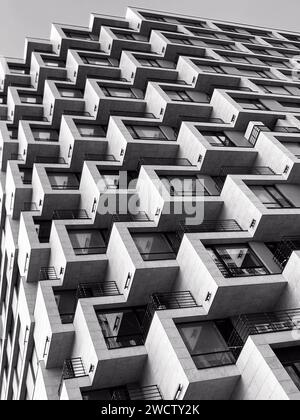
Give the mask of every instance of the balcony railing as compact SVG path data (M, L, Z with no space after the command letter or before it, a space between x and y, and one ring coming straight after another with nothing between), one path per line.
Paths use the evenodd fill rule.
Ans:
M268 275L269 273L265 266L261 265L262 266L257 266L229 267L224 265L221 261L217 261L216 264L219 269L223 275L224 277L228 278L232 277L236 277L253 276Z
M192 358L198 370L199 369L204 369L216 367L227 366L235 364L242 348L242 347L230 347L226 350L221 351L206 353L196 354L192 354Z
M133 384L126 386L125 390L120 389L116 389L116 390L112 392L112 400L163 400L162 395L157 385L151 385L139 387L141 386Z
M90 246L88 247L77 247L73 248L75 255L89 255L104 254L106 253L107 247L105 246Z
M300 251L300 238L298 237L287 237L282 240L279 244L274 253L273 260L281 267L282 271L285 267L293 251L297 250L298 248ZM298 241L298 245L297 247L297 243Z
M59 277L57 276L55 268L51 266L47 267L41 267L40 271L40 275L39 279L42 281L51 280L59 280Z
M66 163L64 158L63 157L51 156L35 156L34 161L36 163L47 163L60 164L64 164Z
M198 307L201 305L198 305L190 291L175 291L173 292L156 293L151 295L149 302L147 306L142 324L142 329L146 338L150 327L155 311L162 310L178 309Z
M193 166L191 162L188 159L184 158L176 158L156 157L144 157L139 160L139 168L143 165L156 165L177 166Z
M80 283L78 286L77 293L76 295L77 299L84 298L95 297L120 295L120 292L117 285L115 281L110 281L110 282L88 283Z
M238 166L222 166L220 172L220 176L224 176L232 174L243 175L261 175L265 176L272 175L276 175L274 171L269 167L259 166L254 167Z
M118 162L114 155L110 154L93 154L89 153L84 155L84 160L97 161L105 161Z
M56 220L60 220L79 219L89 219L89 217L86 210L82 209L78 209L80 210L54 210L53 215L53 219Z
M193 233L216 232L238 232L243 230L236 220L232 219L226 219L224 220L207 220L198 225L193 225L189 226L182 224L180 226L180 230L184 233Z
M61 393L62 385L64 380L65 380L82 377L87 376L87 374L81 358L79 356L78 358L74 358L65 360L64 362L61 379L58 391L59 396Z
M107 345L108 349L115 349L119 348L132 347L144 345L144 334L141 332L137 333L134 333L126 335L121 335L121 334L114 336L105 336L105 341Z
M151 296L149 304L153 305L154 309L157 310L178 309L195 307L200 306L196 302L193 296L190 291L173 291L175 292L156 293Z
M299 330L300 326L300 308L295 309L287 310L252 314L242 315L239 316L235 323L235 329L242 340L245 343L247 339L250 335L254 335L277 332L284 331ZM232 339L229 343L232 344Z
M69 184L65 183L67 184L51 184L51 188L54 190L79 190L79 184L75 185L76 184Z

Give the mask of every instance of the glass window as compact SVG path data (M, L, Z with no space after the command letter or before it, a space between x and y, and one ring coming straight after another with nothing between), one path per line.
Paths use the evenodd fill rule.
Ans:
M289 375L296 386L300 391L300 346L294 346L290 347L274 349L274 351L277 356Z
M106 243L104 235L102 231L93 229L85 230L74 230L69 230L69 237L73 247L73 249L76 255L102 254L106 252Z
M185 175L187 176L178 176L162 176L161 179L164 185L165 185L172 196L190 197L193 196L206 196L210 195L204 186L203 180L202 180L195 175L191 176Z
M60 94L62 97L73 98L83 98L83 92L77 89L63 88L58 88L58 90Z
M283 196L283 194L274 186L251 186L250 188L258 198L266 207L270 209L283 208L290 208L294 206Z
M140 308L122 309L104 312L100 311L96 312L98 320L108 348L110 349L142 345L144 344L143 326L143 322L145 315L145 306Z
M161 140L167 140L167 138L159 126L151 126L139 125L135 125L133 126L127 126L127 127L131 134L133 138L138 139L143 139L148 140L146 139Z
M27 94L21 94L19 95L21 103L35 104L39 104L42 103L42 98L39 96Z
M176 241L176 234L166 234L158 233L152 232L154 233L133 233L132 237L143 259L147 261L156 260L176 259L176 253L171 245L175 245Z
M225 133L219 132L203 132L202 134L207 141L212 145L216 147L223 147L221 146L228 147L234 147L235 145L229 138Z
M63 61L59 60L52 59L48 58L43 58L44 65L50 67L63 67L65 63Z
M235 362L235 358L233 354L229 349L222 335L214 322L209 321L207 322L191 323L179 324L178 327L179 332L192 357L197 368L200 369L208 368L225 365L234 364Z
M99 57L81 56L82 60L87 64L98 66L112 66L112 64L108 58L104 57Z
M224 73L224 71L218 66L201 65L198 66L198 67L201 71L211 73Z
M61 189L73 189L75 190L79 188L79 180L77 175L73 173L61 172L62 173L57 172L59 173L49 173L48 176L52 189L58 190Z
M252 250L248 245L225 245L223 246L218 246L206 247L209 253L220 270L225 277L232 277L249 276L269 274L268 270L264 267L262 263Z
M181 91L165 90L165 92L169 97L172 101L194 102L193 101L193 99L188 95L186 91Z
M32 133L35 140L48 141L57 141L59 136L58 132L56 130L42 129L32 129Z
M84 124L77 124L76 126L79 132L82 137L105 137L106 135L106 128L100 125Z
M107 97L108 96L122 98L137 98L133 91L129 88L125 88L117 87L118 88L112 87L101 87Z

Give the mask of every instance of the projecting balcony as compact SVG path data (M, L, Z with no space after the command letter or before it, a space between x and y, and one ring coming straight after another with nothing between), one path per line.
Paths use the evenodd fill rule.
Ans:
M63 366L61 379L58 391L58 395L60 396L62 388L63 383L65 380L87 376L87 375L82 359L78 357L79 358L66 359Z
M57 304L60 317L63 324L69 324L73 322L78 300L81 299L110 296L115 296L120 295L120 293L116 283L114 282L98 282L96 283L80 283L76 289L71 290L58 288L54 290L55 299Z
M290 257L294 251L300 250L300 238L296 236L294 237L288 237L284 238L279 242L272 243L268 243L267 245L273 254L274 261L280 266L282 270L283 270L288 262Z
M250 335L254 335L272 333L296 330L299 330L300 314L300 307L295 309L285 310L270 312L240 315L237 319L235 323L235 328L238 334L244 343Z
M82 392L82 396L83 400L93 400L97 401L106 400L112 400L116 401L125 400L163 400L162 395L157 385L140 386L139 384L130 384L128 385L103 389Z

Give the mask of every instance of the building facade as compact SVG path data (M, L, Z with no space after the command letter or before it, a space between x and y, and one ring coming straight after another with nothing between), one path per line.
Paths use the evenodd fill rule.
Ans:
M300 34L133 8L128 8L125 19L92 13L88 28L53 23L49 40L27 38L23 60L2 57L0 65L0 147L1 183L0 202L1 248L0 307L0 393L2 400L127 400L300 399L300 83L297 58L300 54Z

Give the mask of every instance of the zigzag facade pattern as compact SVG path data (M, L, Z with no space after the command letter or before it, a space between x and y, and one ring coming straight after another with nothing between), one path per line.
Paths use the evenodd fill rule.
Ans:
M98 400L141 399L201 400L208 399L278 399L291 400L300 398L300 285L300 83L295 70L295 57L300 54L300 34L156 12L128 7L125 19L92 13L89 28L53 23L49 40L27 38L24 59L2 58L0 68L1 218L0 347L0 399ZM135 214L117 209L111 214L102 214L99 207L104 198L120 203L136 200L141 210ZM196 224L186 223L188 214L174 210L183 203L193 206L205 217ZM184 180L187 188L173 187L174 178ZM120 172L127 172L127 185L121 185ZM200 183L203 188L201 193L194 188Z

